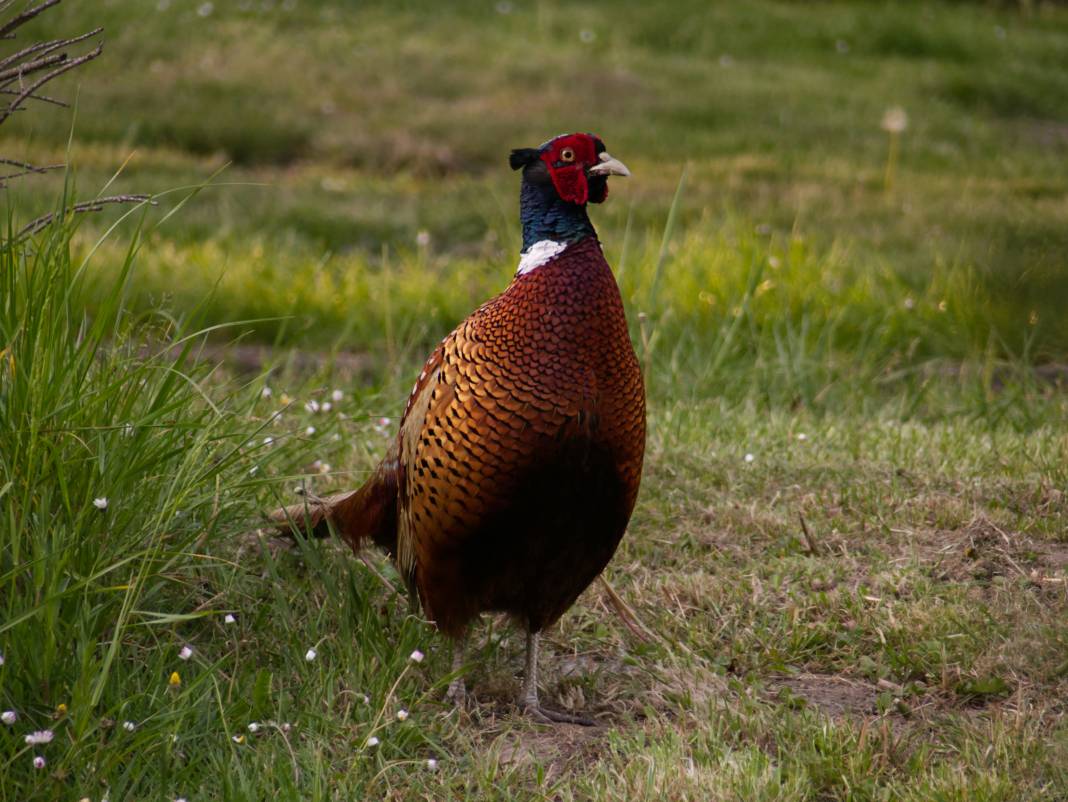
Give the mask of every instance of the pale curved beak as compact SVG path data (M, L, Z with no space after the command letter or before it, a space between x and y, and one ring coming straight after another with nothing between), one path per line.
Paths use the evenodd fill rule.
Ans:
M606 152L602 152L599 156L600 163L589 169L590 175L614 175L624 177L630 176L630 171L622 162L616 159Z

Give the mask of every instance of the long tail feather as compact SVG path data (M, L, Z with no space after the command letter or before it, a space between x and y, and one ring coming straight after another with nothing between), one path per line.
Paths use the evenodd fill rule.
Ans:
M283 535L294 536L328 537L332 529L355 550L359 549L365 539L370 539L391 554L395 554L397 535L397 486L396 461L388 458L378 467L366 483L357 490L322 498L310 494L300 503L281 508L270 513L267 518Z

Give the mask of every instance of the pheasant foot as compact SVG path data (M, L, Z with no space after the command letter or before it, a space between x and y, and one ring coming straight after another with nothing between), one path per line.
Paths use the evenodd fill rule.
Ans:
M517 703L521 711L539 723L565 723L586 726L593 726L597 723L590 717L579 714L575 714L552 710L544 707L539 703L537 685L537 658L539 638L538 634L533 632L527 632L527 649L525 674L523 686Z

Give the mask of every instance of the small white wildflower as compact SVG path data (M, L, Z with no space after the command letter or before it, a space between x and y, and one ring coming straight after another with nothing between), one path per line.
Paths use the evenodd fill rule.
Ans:
M274 441L273 437L269 436L263 438L263 444L268 446L272 445Z
M386 427L390 426L392 422L390 417L382 417L378 419L378 425L381 427Z
M14 724L18 719L17 713L13 710L5 710L0 716L0 721L9 726Z
M289 722L285 722L281 725L281 729L283 733L287 733L290 732L291 728L291 724Z
M257 722L254 721L249 723L247 728L250 733L257 733L260 729L261 725Z
M344 397L343 391L339 389L335 389L331 394L332 401L336 403L342 401Z
M224 618L224 623L228 624L232 624L236 623L236 617L232 614L227 614Z
M135 731L136 727L137 726L135 722L127 720L123 722L123 727L127 732L131 732Z
M369 695L363 693L362 698L362 702L365 704L370 704L370 699Z
M425 657L424 653L417 649L412 652L409 657L410 660L416 663L421 663Z
M255 475L258 471L258 466L253 466L253 467L249 469L248 474L251 476Z
M915 307L915 300L911 296L904 298L903 305L905 309L910 310Z
M329 401L324 401L321 406L321 411L325 413L332 411L332 403Z
M313 399L305 403L305 408L308 412L315 413L320 412L320 405L318 401Z
M430 771L436 771L438 767L438 761L433 758L429 758L426 763L427 767Z
M377 746L380 742L379 738L375 736L371 736L371 737L367 739L366 744L367 747L373 747Z
M801 441L805 441L808 437L807 434L802 432L803 433L798 433L797 438L797 440Z
M315 660L317 656L317 651L313 648L309 648L305 655L305 661L311 662Z
M269 386L264 386L261 392L261 397L267 399L265 398L270 398L273 394L273 392Z
M35 756L33 759L33 765L35 769L43 769L46 765L46 759L42 756Z
M211 15L214 11L214 7L213 3L209 2L205 2L200 5L197 10L197 14L201 17L207 17Z
M98 509L103 510L107 509L108 505L108 501L107 497L102 497L93 499L93 505Z
M50 743L54 737L53 731L49 730L44 730L40 731L35 731L25 736L25 743L28 745L37 745Z
M409 716L409 712L405 709L401 709L397 711L396 716L398 720L404 722Z
M750 453L746 453L744 457L744 461L747 463L752 463L755 459L755 458L754 454Z
M315 427L311 425L307 427L305 431L306 435L311 436L315 434L316 433L316 429Z
M183 646L178 655L179 659L186 661L192 657L193 653L193 649L188 645Z
M893 134L898 134L906 130L908 123L908 116L905 110L898 106L887 108L881 122L881 127L886 131Z

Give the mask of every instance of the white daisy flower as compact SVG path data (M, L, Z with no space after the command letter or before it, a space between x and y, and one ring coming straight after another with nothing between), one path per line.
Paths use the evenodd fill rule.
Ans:
M179 659L185 661L189 660L192 656L194 650L188 645L183 646L178 655Z
M321 411L325 413L331 411L332 407L332 403L329 401L324 401L321 406Z
M5 710L0 716L0 721L9 726L14 724L17 720L18 716L14 710Z
M401 709L397 711L396 716L399 721L405 721L409 716L409 712L405 709Z
M426 763L428 769L432 771L436 771L438 767L438 761L433 758L429 758Z
M797 440L801 441L805 441L808 437L807 434L802 432L797 434Z
M746 453L744 457L744 461L747 463L752 463L755 459L755 458L754 454L750 453Z
M40 731L35 731L25 736L25 743L28 745L37 745L50 743L54 737L53 731L49 730L44 730Z
M331 395L332 400L336 403L342 401L344 397L343 391L339 389L334 389Z
M424 653L417 649L412 652L409 657L410 660L416 663L421 663L424 659L425 656Z
M380 742L379 738L375 736L371 736L371 737L367 739L366 744L367 747L373 747L377 746Z
M316 432L316 428L310 425L306 428L305 432L307 436L311 436L315 434Z
M250 733L257 733L260 729L261 725L257 722L254 721L249 723L247 728Z
M264 386L261 392L261 397L266 398L270 398L273 393L269 386Z
M224 618L224 623L228 624L232 624L236 623L236 617L232 614L227 614Z
M93 505L98 509L103 510L107 509L108 505L108 501L107 497L102 497L93 499Z
M315 648L309 648L305 655L305 661L311 662L315 660L317 656L317 652Z

